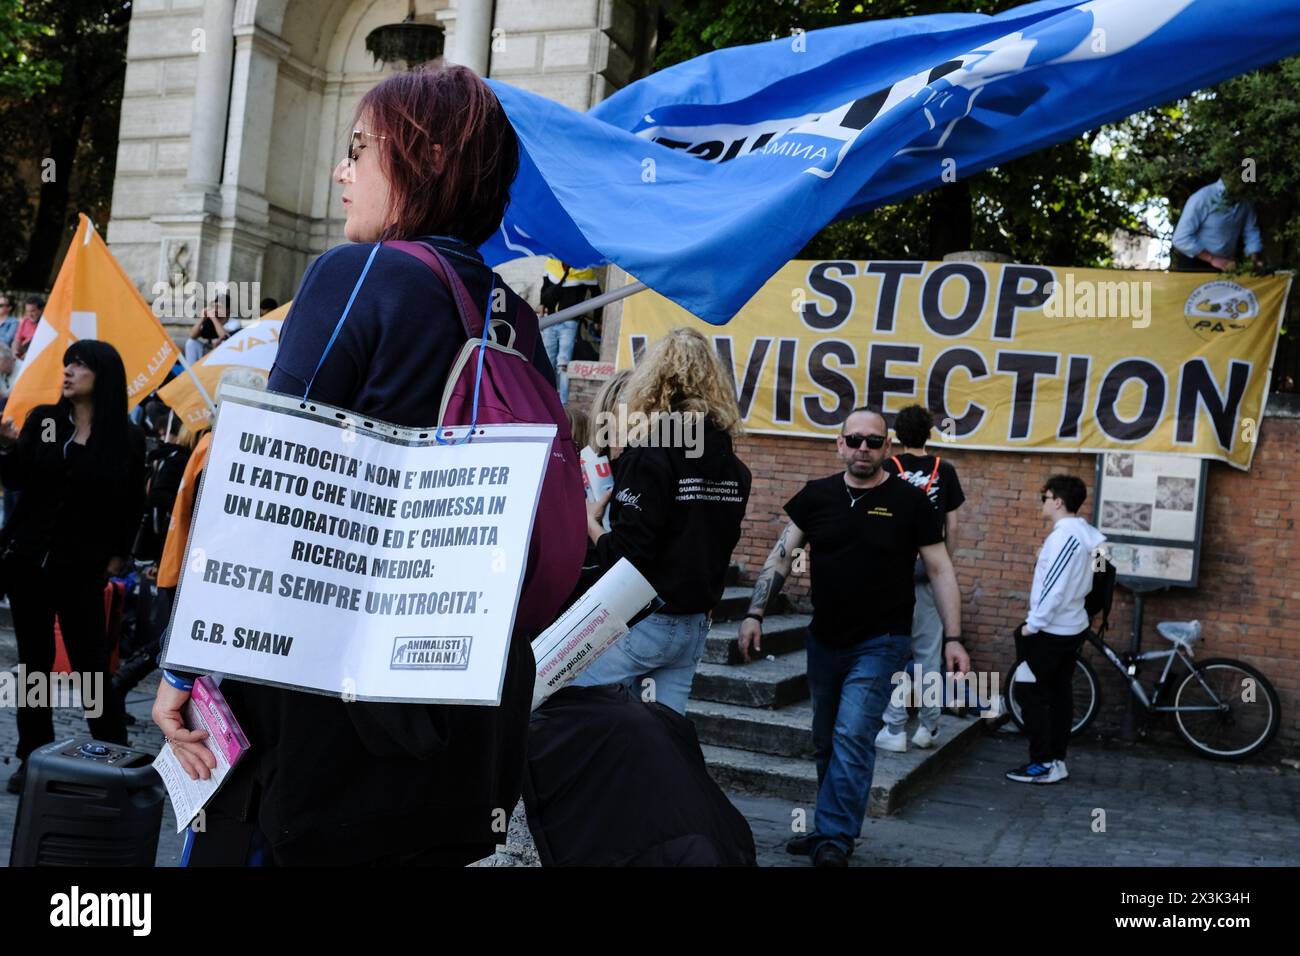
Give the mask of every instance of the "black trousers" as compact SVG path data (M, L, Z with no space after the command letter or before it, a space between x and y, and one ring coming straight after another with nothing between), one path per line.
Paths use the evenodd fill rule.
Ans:
M1201 259L1187 256L1176 249L1172 249L1170 271L1175 272L1219 272L1214 266Z
M1018 661L1025 661L1037 679L1034 683L1016 683L1016 692L1021 704L1023 722L1030 742L1030 761L1045 764L1057 759L1065 760L1073 715L1072 682L1076 657L1088 633L1087 629L1073 636L1054 635L1041 632L1026 636L1018 626L1015 636Z
M124 722L107 674L108 654L104 601L105 575L86 570L39 566L19 558L10 558L5 564L19 662L29 674L50 674L55 660L54 622L56 613L72 671L82 675L81 691L83 707L100 711L99 717L87 717L90 733L98 740L123 744L128 743ZM18 757L24 760L32 751L55 740L50 696L47 692L44 706L25 706L33 701L24 699L17 709Z

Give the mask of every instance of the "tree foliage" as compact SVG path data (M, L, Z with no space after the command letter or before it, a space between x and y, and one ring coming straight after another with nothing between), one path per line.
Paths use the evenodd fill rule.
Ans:
M0 97L7 103L11 97L16 100L37 95L59 80L59 65L48 61L39 55L39 47L42 40L49 37L53 31L49 25L33 22L29 17L27 0L0 0Z
M131 3L121 0L0 0L0 125L0 141L5 144L7 162L0 167L0 199L7 213L7 229L0 232L0 283L23 289L47 289L60 253L72 231L79 211L87 213L101 227L106 220L111 199Z

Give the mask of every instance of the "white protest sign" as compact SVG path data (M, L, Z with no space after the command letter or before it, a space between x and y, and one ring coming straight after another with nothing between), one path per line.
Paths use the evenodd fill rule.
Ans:
M628 622L656 597L654 589L626 558L621 558L607 572L545 631L534 640L532 646L537 667L532 703L534 711L549 696L574 679L629 630Z
M467 444L439 444L432 428L412 429L359 419L354 413L271 393L226 388L203 479L172 619L165 666L369 701L498 704L540 486L556 429L553 425L480 425ZM468 429L442 429L443 441L457 441Z

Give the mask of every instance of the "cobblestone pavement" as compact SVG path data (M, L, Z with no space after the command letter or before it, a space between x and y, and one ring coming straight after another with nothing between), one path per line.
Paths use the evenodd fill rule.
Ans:
M867 820L852 866L1300 866L1300 772L1285 766L1220 763L1204 760L1181 748L1145 743L1130 746L1090 742L1071 748L1069 781L1048 787L1005 782L1002 771L1025 761L1025 741L1016 735L1000 734L980 738L895 816ZM807 860L784 852L794 821L803 816L811 829L814 809L771 798L732 793L729 797L750 821L762 866L807 866ZM159 677L156 672L129 695L128 710L137 720L129 729L133 746L156 753L162 737L148 717ZM478 865L536 866L536 858L519 806L512 821L507 849ZM169 806L164 813L156 861L158 866L177 866L182 843ZM7 863L18 798L0 789L0 863ZM0 716L0 780L13 771L16 727L11 712ZM78 708L55 710L56 735L73 736L88 733ZM0 631L0 670L13 667L16 655L11 632Z
M1027 747L1020 736L999 734L980 738L895 816L867 820L851 866L1294 866L1300 863L1300 772L1285 766L1227 764L1204 760L1180 748L1092 743L1070 748L1069 779L1056 785L1023 785L1004 780L1003 771L1024 762ZM732 800L751 822L761 866L806 866L807 858L789 856L784 850L798 809L805 809L810 830L814 811L778 799L732 794Z
M136 720L128 729L131 746L156 754L162 743L162 734L149 718L160 676L156 670L133 690L127 697L127 711ZM157 866L175 866L179 864L183 837L177 834L175 819L169 804L165 806L155 862ZM0 710L0 784L18 767L14 755L17 744L16 724L11 710ZM9 793L0 785L0 865L8 863L19 797ZM89 732L79 707L58 707L53 714L56 739L78 736L88 736ZM11 631L0 631L0 670L13 669L16 661L16 648Z

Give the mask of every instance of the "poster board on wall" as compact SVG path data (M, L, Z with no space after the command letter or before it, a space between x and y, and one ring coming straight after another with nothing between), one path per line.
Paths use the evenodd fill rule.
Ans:
M1107 452L1098 456L1094 524L1106 536L1111 560L1116 567L1119 582L1134 591L1169 586L1193 587L1197 585L1209 461L1176 455L1136 452Z

